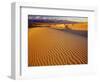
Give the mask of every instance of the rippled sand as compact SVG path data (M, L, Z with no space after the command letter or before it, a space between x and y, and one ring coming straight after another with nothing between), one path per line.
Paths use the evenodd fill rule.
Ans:
M88 60L87 55L87 38L85 37L68 32L66 32L50 28L44 27L40 28L42 27L37 27L35 28L29 28L28 33L28 66L39 66L56 65L65 65L82 64L86 64L88 63L87 58Z

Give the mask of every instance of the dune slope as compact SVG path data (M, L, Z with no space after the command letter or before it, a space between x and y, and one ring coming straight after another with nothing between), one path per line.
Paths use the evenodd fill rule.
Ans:
M65 65L82 64L86 64L88 63L87 56L87 39L88 38L84 37L78 35L72 34L74 33L65 32L58 30L50 28L44 27L40 28L42 27L38 27L36 28L29 28L28 33L28 66L39 66L56 65Z

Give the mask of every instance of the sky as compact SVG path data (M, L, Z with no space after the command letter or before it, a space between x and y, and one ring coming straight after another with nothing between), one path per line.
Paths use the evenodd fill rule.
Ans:
M39 19L48 20L46 19L51 20L66 20L78 22L88 22L88 18L86 17L81 17L69 16L52 16L40 15L30 15L29 14L28 19L38 20Z

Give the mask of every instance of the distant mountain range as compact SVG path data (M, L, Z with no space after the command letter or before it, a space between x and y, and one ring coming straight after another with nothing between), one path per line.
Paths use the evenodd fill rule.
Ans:
M37 22L44 23L58 23L69 24L73 24L78 23L80 22L76 22L67 20L56 20L44 19L37 19L39 20L33 19L28 19L28 24L37 23Z

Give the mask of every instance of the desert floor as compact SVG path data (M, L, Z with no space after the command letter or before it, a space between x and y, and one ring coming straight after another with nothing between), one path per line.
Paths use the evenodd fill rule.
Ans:
M81 64L86 64L88 63L87 52L87 37L86 37L76 34L69 32L67 32L51 28L45 27L38 27L34 28L29 28L28 33L28 66L40 66L57 65L72 65L76 64L74 65Z

